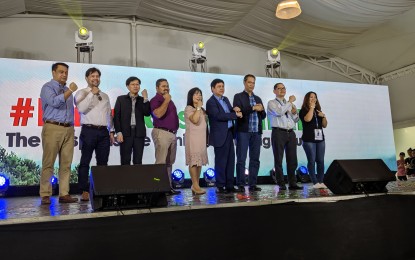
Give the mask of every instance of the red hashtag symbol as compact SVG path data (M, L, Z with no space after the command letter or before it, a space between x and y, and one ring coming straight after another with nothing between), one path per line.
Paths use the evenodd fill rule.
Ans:
M19 126L19 125L23 126L27 126L28 117L29 118L33 117L34 106L31 106L31 98L26 98L25 102L24 103L24 98L18 98L18 100L17 105L13 106L12 107L12 111L15 111L10 113L10 117L14 117L13 126ZM21 119L21 123L20 125L20 121Z

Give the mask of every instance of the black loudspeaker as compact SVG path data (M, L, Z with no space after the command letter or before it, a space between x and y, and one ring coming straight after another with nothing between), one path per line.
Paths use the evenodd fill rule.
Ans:
M152 165L132 165L110 166L95 166L91 167L90 182L90 197L91 205L93 210L117 210L133 208L160 207L167 206L167 201L166 192L170 192L170 183L167 174L167 169L165 164L156 164Z
M339 194L368 193L387 192L386 185L389 181L395 181L395 177L386 164L380 159L361 159L359 160L334 160L326 172L324 179L324 184L335 194Z

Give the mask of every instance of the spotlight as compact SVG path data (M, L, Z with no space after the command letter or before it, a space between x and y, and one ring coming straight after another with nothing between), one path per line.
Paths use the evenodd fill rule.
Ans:
M204 48L204 42L200 41L199 43L198 41L198 48L199 50L203 50Z
M80 55L81 51L83 53L87 52L89 55L88 54L89 63L92 63L92 53L94 49L93 42L93 35L92 31L90 31L85 27L81 27L76 31L75 32L75 47L77 50L77 62L80 63L81 59L80 60Z
M207 62L206 55L206 50L204 42L200 41L198 43L194 43L192 46L192 57L190 60L190 64L191 71L197 71L198 64L199 64L201 68L200 69L201 72L206 72L206 60Z
M80 27L75 33L75 40L76 44L87 45L92 45L93 39L93 35L92 31L90 31L85 27Z
M83 40L87 40L89 37L89 33L88 29L84 27L80 27L78 31L78 37L82 39Z
M178 169L177 169L173 171L171 175L173 188L180 188L184 186L184 174L182 170Z
M205 47L204 42L200 41L200 42L193 44L192 49L192 56L193 58L206 60L206 51Z
M58 183L58 180L54 175L52 176L50 181L52 185L52 189L55 189Z
M210 187L215 186L216 179L215 178L215 170L212 168L208 168L204 173L204 179L206 183L206 186Z
M268 50L267 53L267 61L271 63L280 63L280 51L276 48L271 49L273 50Z
M276 48L271 49L273 50L268 50L267 53L267 59L265 63L265 71L267 76L270 77L281 77L281 72L280 51Z
M310 176L309 176L307 167L303 166L301 166L296 170L297 180L298 182L307 183L311 181Z
M1 173L0 174L0 195L4 195L4 193L8 190L9 186L9 179L5 174Z

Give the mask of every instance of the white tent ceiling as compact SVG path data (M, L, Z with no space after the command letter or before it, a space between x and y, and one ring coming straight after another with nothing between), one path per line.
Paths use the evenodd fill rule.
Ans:
M207 32L230 36L267 48L277 47L283 51L314 56L336 56L349 61L378 74L383 74L415 63L415 0L299 0L303 12L299 17L289 20L280 20L275 17L276 0L231 0L227 1L207 0L79 0L75 1L61 0L0 0L0 18L22 13L30 13L56 15L70 15L112 17L130 17L134 16L140 19Z

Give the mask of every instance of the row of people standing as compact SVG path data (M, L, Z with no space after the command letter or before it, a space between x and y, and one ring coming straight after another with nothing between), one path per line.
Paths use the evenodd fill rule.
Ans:
M42 143L43 149L40 194L43 204L49 204L52 192L50 182L56 157L59 156L59 177L60 183L59 202L64 203L76 202L77 198L69 196L69 186L70 166L73 158L74 128L74 102L80 112L82 125L80 137L81 157L78 173L79 188L82 192L81 200L89 201L89 186L88 181L89 167L94 151L96 155L97 165L107 165L111 145L117 140L120 145L121 164L131 164L131 154L134 164L142 164L146 130L143 117L152 115L154 128L151 133L155 149L155 163L166 164L169 181L172 167L175 161L177 148L176 135L179 125L176 106L171 99L169 84L165 78L156 81L156 95L149 102L147 91L143 90L139 96L141 81L136 77L129 77L125 83L130 93L118 97L114 109L114 120L111 115L111 107L108 95L99 89L101 72L95 68L87 69L85 76L88 86L78 91L73 99L72 93L79 88L73 83L66 85L69 66L64 63L56 63L51 66L53 79L42 87L41 94L44 126L42 130ZM262 142L262 121L266 116L262 100L253 93L255 85L255 76L247 74L244 78L244 90L234 96L233 107L224 95L225 83L220 79L213 80L211 84L212 95L203 110L202 90L195 88L189 91L187 105L185 110L186 126L186 161L192 181L192 193L197 194L204 194L198 183L202 166L208 164L206 141L214 147L218 192L245 192L245 162L249 149L249 189L253 191L261 190L257 185L257 177L260 165L260 149ZM286 92L283 83L278 83L273 87L277 98L268 102L268 110L273 128L272 141L278 183L282 189L286 189L282 171L282 157L285 150L287 159L287 173L289 177L289 188L298 189L294 179L297 165L296 142L293 130L295 124L298 120L297 111L293 104L295 97L291 95L287 103L284 97ZM309 127L319 129L328 125L325 116L320 109L312 115L318 125ZM235 155L234 146L234 138L236 142L237 171L236 180L237 189L234 186ZM324 142L324 134L315 130L316 135L321 134L323 138L312 141ZM209 122L211 132L207 134L207 118ZM307 103L316 101L310 96ZM307 111L317 106L309 105ZM171 189L170 194L180 193ZM309 122L306 114L304 121Z
M74 83L66 85L69 67L66 63L54 63L52 67L52 80L44 84L40 94L43 114L42 143L43 153L40 186L41 205L51 204L52 186L50 180L54 173L54 163L59 156L59 203L72 203L79 200L69 195L69 182L74 149L74 104L76 105L81 117L81 130L79 141L81 152L81 157L78 169L78 183L81 194L81 201L89 201L89 171L93 153L95 152L97 165L102 166L108 165L110 147L115 141L115 133L120 146L121 164L131 164L131 154L133 154L133 164L142 164L145 132L144 117L150 115L151 108L155 127L152 134L156 152L156 163L167 164L167 172L171 173L171 166L174 162L176 151L176 132L178 128L178 121L176 108L169 98L167 80L163 79L158 80L156 84L157 94L149 103L146 89L142 93L142 97L137 94L140 89L140 80L136 77L129 77L125 83L130 93L118 97L115 106L113 119L109 96L99 89L101 73L98 68L91 68L86 71L85 76L88 87L79 90L73 98L73 94L79 87ZM175 194L180 193L172 189L169 194Z
M223 80L217 78L211 82L211 90L213 95L208 99L205 111L202 105L202 91L196 87L189 91L187 106L185 111L186 125L186 164L188 164L192 179L192 190L194 194L203 194L198 182L201 171L201 160L192 163L191 159L203 157L207 165L207 154L204 142L206 135L206 123L208 118L209 126L208 144L214 147L217 191L221 193L230 192L244 192L246 180L245 169L245 163L249 149L248 184L249 191L258 191L262 190L257 185L257 178L260 165L260 150L262 143L262 120L266 118L266 114L261 98L254 94L255 82L255 75L248 74L243 78L244 90L234 96L233 106L225 95L225 84ZM289 97L288 102L285 98L287 88L281 83L276 83L273 91L276 97L268 102L267 110L272 127L272 143L276 176L279 187L283 190L287 189L282 171L282 160L285 152L287 165L288 184L290 189L302 189L297 185L295 171L298 165L297 158L297 145L294 127L300 118L303 123L303 146L307 156L309 172L315 188L326 188L323 182L324 174L324 163L325 143L323 130L327 125L327 119L321 108L315 92L308 92L304 99L302 109L298 116L297 109L293 103L296 99L293 95ZM234 185L235 156L234 139L236 143L236 189ZM314 170L317 163L317 178ZM192 170L193 165L198 168Z

